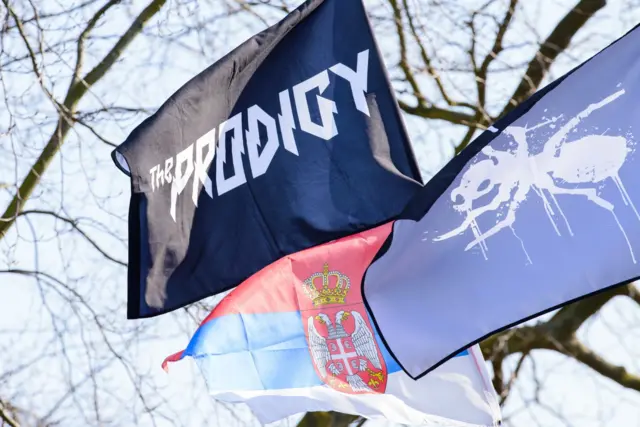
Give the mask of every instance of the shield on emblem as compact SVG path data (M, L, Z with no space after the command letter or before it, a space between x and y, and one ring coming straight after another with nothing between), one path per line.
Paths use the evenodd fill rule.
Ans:
M329 386L339 391L352 394L375 393L385 393L387 381L386 366L373 332L364 304L356 296L349 298L350 281L348 277L336 271L329 271L326 263L323 273L316 273L304 282L303 288L313 304L313 308L302 311L302 318L313 362L320 378Z

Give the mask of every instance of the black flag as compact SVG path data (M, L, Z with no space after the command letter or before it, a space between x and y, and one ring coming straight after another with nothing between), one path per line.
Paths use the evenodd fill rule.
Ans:
M421 180L400 114L361 0L309 0L274 26L253 37L184 85L152 116L137 127L113 155L117 165L132 177L129 222L128 318L138 318L158 315L234 287L280 257L370 228L394 218L421 186Z

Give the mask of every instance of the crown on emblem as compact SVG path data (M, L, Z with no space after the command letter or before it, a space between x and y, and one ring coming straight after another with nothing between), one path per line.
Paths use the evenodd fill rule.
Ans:
M347 276L337 271L329 271L328 264L324 263L323 273L315 273L305 280L303 284L303 288L307 296L312 300L315 307L332 304L344 304L346 296L350 287L350 282Z

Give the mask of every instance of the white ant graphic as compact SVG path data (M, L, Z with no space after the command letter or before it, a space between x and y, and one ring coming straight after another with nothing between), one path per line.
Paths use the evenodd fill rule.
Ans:
M624 204L631 207L639 221L640 217L620 178L619 172L630 150L623 136L589 135L565 144L568 133L594 111L612 102L624 94L626 90L622 89L599 102L592 104L569 121L550 137L539 154L531 155L527 133L539 127L555 122L563 116L558 116L530 128L511 126L502 131L512 137L516 144L516 148L503 151L486 146L482 151L489 159L479 161L470 166L463 175L460 183L450 194L451 199L455 204L454 209L467 215L460 226L435 238L434 242L444 240L457 236L471 227L475 239L465 247L465 252L478 244L486 260L488 250L485 240L508 227L520 241L528 261L532 262L522 242L513 229L517 210L532 190L542 199L545 211L557 234L561 234L554 220L556 214L549 199L562 217L570 235L574 235L571 227L555 197L558 193L582 196L611 213L623 234L629 248L632 260L637 262L628 238L614 211L614 205L599 196L595 188L564 188L556 185L555 178L569 184L597 184L611 177L619 190ZM485 213L496 211L504 202L508 207L506 216L481 235L476 219ZM496 196L486 205L473 208L473 202L492 191L498 185ZM544 191L550 194L548 199Z

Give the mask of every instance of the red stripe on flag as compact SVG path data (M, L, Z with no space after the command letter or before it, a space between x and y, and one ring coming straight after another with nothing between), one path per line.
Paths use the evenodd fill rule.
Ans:
M330 270L338 270L350 277L352 286L359 289L353 293L354 302L361 302L360 280L377 252L391 232L393 221L383 225L284 257L253 275L224 298L201 324L213 318L236 313L249 314L298 311L311 308L311 301L301 292L305 280L315 273L322 273L325 262Z
M175 362L181 360L183 356L184 350L173 354L165 358L165 359L162 363L162 369L166 372L168 372L168 363L171 362Z

